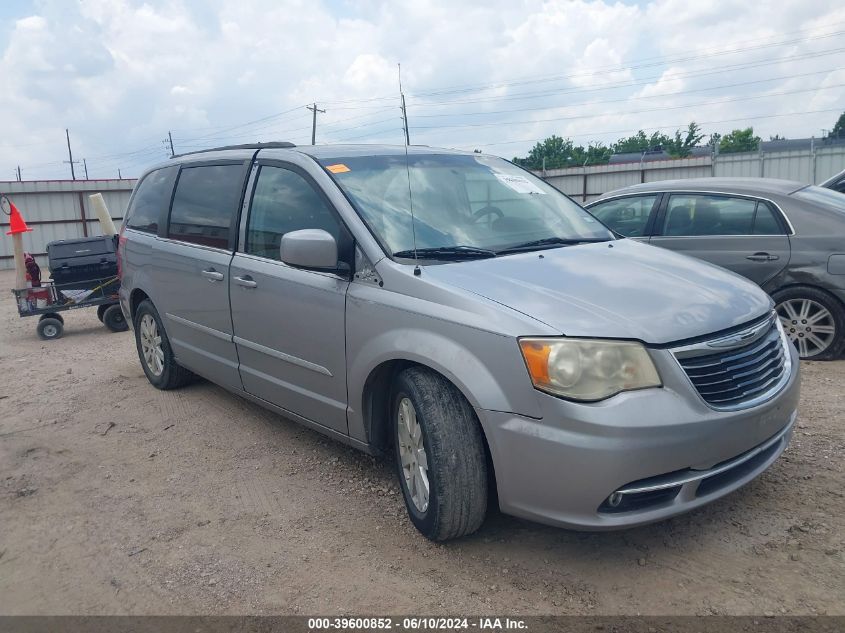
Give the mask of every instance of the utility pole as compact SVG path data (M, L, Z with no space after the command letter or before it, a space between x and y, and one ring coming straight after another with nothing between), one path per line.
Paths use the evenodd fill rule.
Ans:
M406 145L410 145L408 124L407 113L404 94L402 87L401 80L401 64L402 63L398 64L399 74L399 85L401 101L401 107L403 123L403 128L405 137L405 141Z
M21 172L20 166L18 164L16 171L17 177L17 181L20 182L22 181Z
M89 179L87 167L87 161L84 157L83 159L83 163L85 174L85 180L87 181Z
M71 171L73 180L76 180L75 173L74 164L69 136L69 131L70 130L66 129L66 134L68 151L69 159L68 161L62 161L70 164Z
M316 123L317 113L323 113L327 112L323 109L318 109L316 103L314 103L313 106L306 106L306 109L311 110L313 114L312 123L312 129L311 146L315 145L316 133Z
M163 141L166 145L169 145L170 152L172 157L176 156L175 155L174 147L173 142L172 135L171 131L168 131L168 138Z
M118 168L118 178L121 179L122 179L122 176L120 168Z

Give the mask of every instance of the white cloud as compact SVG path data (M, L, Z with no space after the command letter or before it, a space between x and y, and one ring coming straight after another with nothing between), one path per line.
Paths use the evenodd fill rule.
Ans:
M76 156L87 158L91 175L114 176L118 167L135 175L146 164L166 156L160 140L172 129L177 151L213 144L276 139L310 142L310 114L302 106L315 101L328 112L319 116L318 139L401 142L397 94L397 62L401 62L414 142L470 148L521 139L522 143L488 147L509 156L524 152L533 140L555 133L581 141L613 141L626 131L698 121L742 120L705 127L707 132L755 123L753 116L845 107L844 77L834 48L845 48L845 35L826 35L845 30L845 9L835 0L748 3L743 0L708 3L666 0L631 5L613 1L562 0L484 3L429 0L328 4L315 0L181 0L90 0L80 3L43 0L17 20L2 47L0 109L0 180L20 163L26 177L62 177L65 173L64 128L70 128ZM758 133L806 136L830 127L838 112L759 119ZM790 90L795 94L755 98Z

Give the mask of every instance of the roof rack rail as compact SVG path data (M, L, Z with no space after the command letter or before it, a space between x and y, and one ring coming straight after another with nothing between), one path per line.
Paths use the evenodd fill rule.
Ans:
M182 153L173 156L170 158L177 158L196 154L227 150L250 149L258 150L265 149L292 148L297 146L289 142L264 142L262 143L251 143L235 145L222 146Z

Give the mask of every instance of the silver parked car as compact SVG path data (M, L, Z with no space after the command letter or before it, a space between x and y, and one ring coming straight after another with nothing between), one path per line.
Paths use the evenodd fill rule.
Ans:
M659 520L701 506L748 483L775 461L789 442L799 398L798 360L767 295L754 284L719 267L615 236L589 213L532 174L496 157L419 147L357 146L296 147L279 143L229 148L183 156L154 167L141 177L129 204L120 239L121 306L134 329L140 361L150 382L160 390L178 387L197 374L263 406L364 451L393 455L410 519L427 538L442 540L471 533L481 525L492 498L504 512L556 525L587 529L619 528Z
M698 178L640 184L608 193L586 206L602 222L620 234L711 262L729 269L754 281L774 298L779 316L802 359L823 360L837 358L845 348L845 196L831 190L790 181L758 178Z

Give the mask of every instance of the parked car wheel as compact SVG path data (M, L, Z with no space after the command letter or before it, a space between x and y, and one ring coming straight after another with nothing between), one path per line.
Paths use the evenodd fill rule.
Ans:
M97 309L97 316L100 321L103 322L103 317L106 310L110 307L109 304L101 304Z
M788 336L798 350L800 358L804 360L830 360L838 357L845 345L845 309L837 300L821 290L807 286L797 286L775 293L773 297L776 303L776 310Z
M141 302L137 309L134 317L136 346L142 367L150 383L158 389L167 390L178 388L191 381L193 374L176 362L167 335L160 318L152 302L147 299Z
M57 339L61 337L63 333L63 322L55 318L50 317L46 318L41 318L37 327L37 333L40 338L44 340L48 340Z
M391 405L391 416L397 472L409 516L416 528L430 540L440 541L467 535L477 530L483 522L486 514L488 494L487 468L481 428L471 406L452 384L435 372L416 367L403 371L395 380Z
M107 328L113 332L122 332L128 330L128 325L119 305L115 304L108 307L103 313L102 321Z

